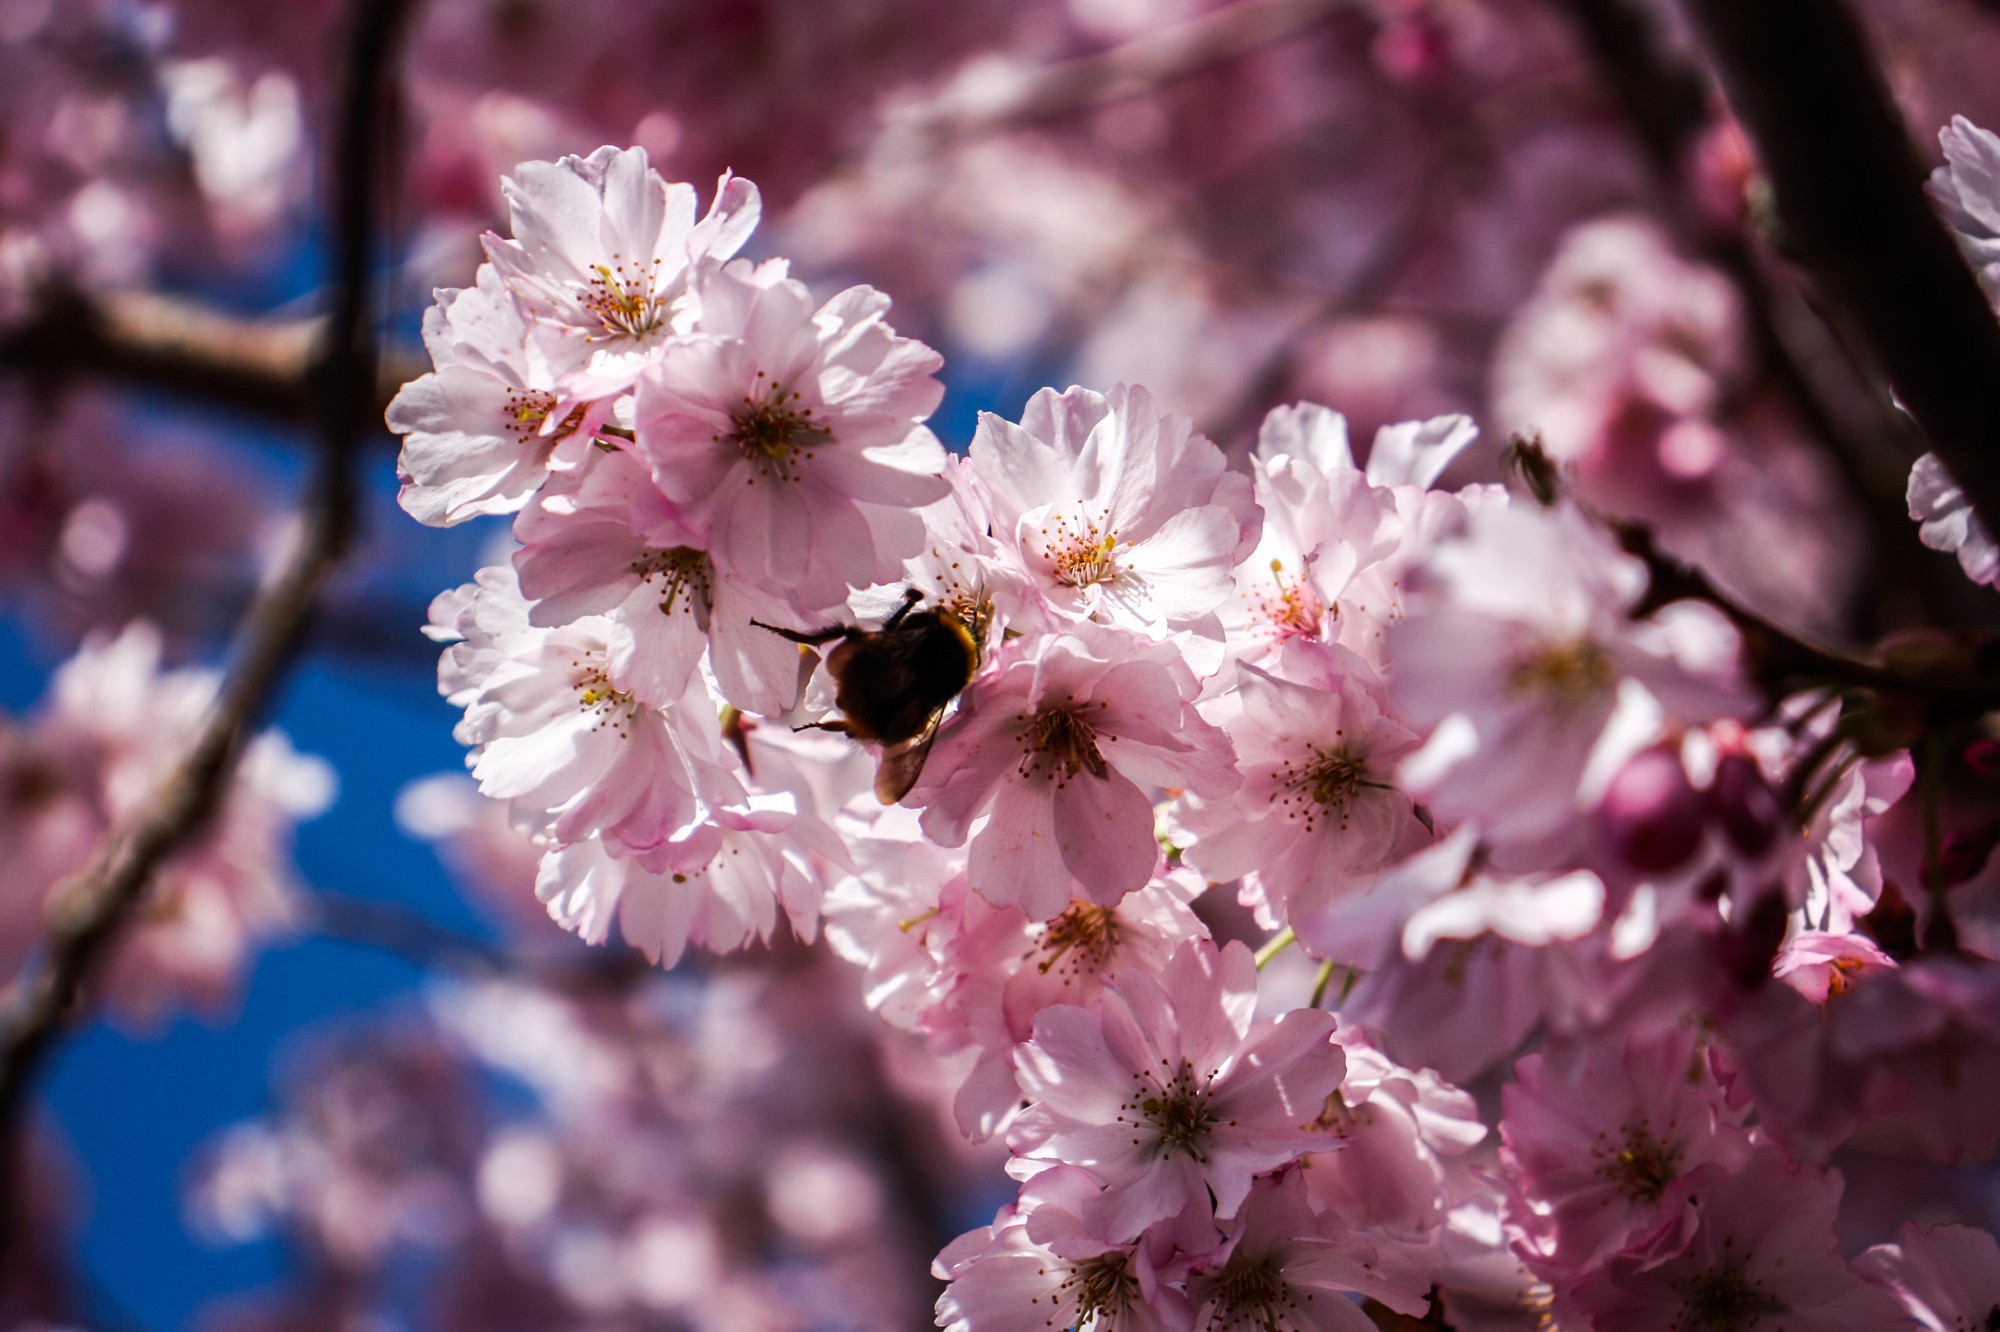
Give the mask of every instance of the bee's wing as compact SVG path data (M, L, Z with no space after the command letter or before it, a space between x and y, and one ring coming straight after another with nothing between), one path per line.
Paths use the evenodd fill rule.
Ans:
M880 757L874 784L875 794L883 805L897 804L914 786L922 770L937 733L945 709L939 708L932 713L921 731L911 738L886 746Z

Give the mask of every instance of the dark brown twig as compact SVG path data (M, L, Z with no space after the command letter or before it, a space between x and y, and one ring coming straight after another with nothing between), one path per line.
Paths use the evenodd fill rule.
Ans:
M1990 531L2000 531L2000 330L1975 279L1923 194L1924 173L1853 11L1839 0L1689 0L1689 6L1731 104L1753 143L1773 189L1785 251L1806 269L1835 315L1888 379Z
M1947 619L1951 609L1933 559L1922 549L1902 499L1911 453L1919 448L1917 431L1851 358L1794 287L1760 263L1742 234L1705 225L1684 202L1694 147L1713 124L1705 78L1691 60L1667 46L1654 13L1636 0L1560 0L1603 74L1602 82L1643 144L1668 212L1678 216L1683 242L1698 245L1702 257L1725 272L1741 292L1761 362L1837 466L1866 518L1876 557L1874 576L1899 609L1921 602L1930 619Z
M1674 600L1693 599L1708 603L1723 613L1743 635L1745 662L1753 678L1776 698L1817 686L1865 689L1893 697L1935 722L1969 719L2000 708L2000 678L1946 664L1928 668L1915 668L1878 662L1821 644L1752 610L1716 586L1702 571L1663 552L1645 526L1601 518L1629 552L1645 561L1651 577L1647 596L1633 612L1638 617Z
M247 318L210 309L185 298L140 291L115 292L94 296L58 287L43 293L32 316L0 336L0 369L37 377L83 377L167 393L196 402L252 414L280 424L308 426L320 419L311 378L327 324L323 318L284 321ZM400 386L424 367L399 362L376 377L374 414L379 415Z
M1744 672L1774 702L1812 689L1867 690L1894 701L1911 716L1934 726L1966 721L2000 709L2000 675L1975 669L1969 653L1948 654L1924 664L1869 659L1816 641L1749 607L1720 588L1703 570L1665 551L1648 525L1604 514L1576 496L1572 475L1560 466L1533 435L1516 435L1502 458L1514 487L1546 508L1572 503L1647 567L1647 591L1628 612L1636 620L1680 599L1705 602L1723 614L1742 635Z
M389 136L389 83L412 0L359 0L349 44L333 157L332 210L336 251L332 308L315 370L323 456L307 522L297 544L245 616L227 675L186 753L130 825L115 830L95 863L55 900L41 966L17 989L0 1020L0 1141L15 1142L29 1087L53 1049L84 986L110 949L161 863L198 833L215 810L246 737L283 673L318 595L350 543L355 520L355 447L374 414L373 225L386 184L382 155Z

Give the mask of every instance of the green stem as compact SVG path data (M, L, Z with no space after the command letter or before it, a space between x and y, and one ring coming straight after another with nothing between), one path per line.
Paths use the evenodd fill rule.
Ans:
M1296 941L1296 933L1288 927L1273 938L1255 953L1255 963L1257 970L1261 971L1282 952Z

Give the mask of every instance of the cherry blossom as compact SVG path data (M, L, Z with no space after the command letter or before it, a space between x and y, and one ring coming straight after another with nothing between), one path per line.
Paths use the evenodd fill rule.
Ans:
M436 369L404 386L387 410L390 429L406 437L398 461L401 506L420 522L450 526L477 516L517 511L544 481L558 452L569 465L590 436L592 412L580 405L557 415L553 381L532 369L527 346L527 325L491 265L481 265L474 288L438 293L438 301L425 315L424 338Z
M1876 970L1894 968L1897 964L1864 935L1801 930L1789 937L1773 962L1771 973L1812 1003L1823 1006L1849 992L1859 979Z
M994 1225L968 1233L939 1254L934 1273L950 1283L938 1304L938 1325L948 1332L1039 1332L1052 1327L1088 1327L1101 1332L1187 1332L1192 1316L1181 1294L1165 1285L1150 1256L1154 1244L1110 1244L1092 1234L1081 1218L1099 1186L1087 1171L1060 1165L1038 1175L1024 1186L1019 1204L1004 1211Z
M927 1009L942 1001L954 977L942 965L940 956L958 925L959 913L944 910L948 895L963 896L963 854L936 847L922 835L916 810L869 800L841 811L836 827L856 868L830 886L825 899L826 938L839 955L864 968L866 1006L900 1029L919 1032Z
M1033 1102L1009 1133L1009 1146L1032 1160L1083 1166L1103 1184L1103 1192L1083 1205L1084 1223L1100 1238L1127 1242L1158 1222L1181 1218L1178 1236L1198 1235L1212 1194L1215 1216L1225 1220L1237 1215L1255 1176L1338 1140L1313 1122L1319 1108L1341 1080L1344 1066L1330 1015L1297 1009L1280 1018L1250 1021L1256 993L1255 965L1244 946L1189 943L1177 950L1157 980L1140 972L1113 982L1096 1011L1070 1006L1051 1007L1036 1019L1033 1038L1015 1056L1022 1089Z
M1471 1095L1445 1082L1433 1070L1402 1068L1383 1054L1355 1022L1342 1020L1335 1035L1346 1055L1345 1078L1322 1116L1341 1135L1339 1150L1307 1156L1301 1177L1317 1211L1400 1247L1421 1263L1432 1261L1431 1245L1446 1222L1452 1171L1490 1134Z
M1575 1287L1575 1300L1602 1332L1639 1332L1664 1327L1728 1326L1746 1332L1811 1332L1894 1327L1899 1315L1892 1301L1855 1278L1837 1253L1833 1225L1840 1180L1767 1151L1755 1154L1739 1171L1705 1166L1690 1180L1689 1191L1699 1199L1699 1220L1690 1239L1669 1256L1639 1252L1618 1255L1582 1278Z
M1926 546L1955 555L1968 579L1987 586L2000 585L2000 552L1969 501L1935 453L1927 453L1918 459L1910 474L1907 490L1909 516L1920 524L1919 535Z
M713 812L714 838L700 841L705 858L679 846L666 855L612 857L602 842L590 840L552 848L542 859L536 890L555 920L591 943L603 943L615 915L623 938L655 962L672 967L690 942L714 953L734 951L753 939L770 939L782 906L796 933L809 939L817 923L822 870L809 852L837 860L844 857L830 831L783 796L755 796L745 806ZM692 868L649 868L662 861Z
M1035 1018L1057 1003L1095 1008L1106 986L1125 974L1157 975L1180 944L1208 937L1208 930L1188 907L1204 886L1192 872L1161 867L1145 885L1109 906L1078 899L1048 921L1032 921L1020 907L995 908L973 893L961 894L950 907L958 927L939 946L939 970L950 986L923 1024L932 1049L945 1054L965 1044L979 1049L979 1056L953 1102L961 1130L977 1142L1003 1131L1023 1104L1013 1072L1014 1049L1031 1037Z
M1145 388L1119 386L1104 395L1076 386L1061 394L1045 389L1030 400L1018 425L984 413L969 453L974 479L986 499L996 539L1028 577L1057 621L1088 618L1123 626L1156 638L1193 627L1230 593L1230 571L1257 541L1257 512L1246 477L1226 470L1221 452L1183 417L1163 413Z
M706 861L713 831L703 820L704 806L741 801L740 787L722 764L712 711L704 706L663 711L614 686L609 675L614 625L601 617L585 617L553 630L534 627L510 568L484 569L476 583L442 595L432 607L431 636L452 643L440 667L440 691L467 712L455 734L474 749L468 763L484 794L511 802L518 818L565 844L600 835L634 851L675 851L689 869ZM691 688L707 698L699 681ZM706 711L707 727L695 724Z
M1274 647L1295 638L1351 637L1340 600L1358 572L1395 552L1402 532L1394 496L1379 488L1352 464L1343 418L1324 406L1301 404L1272 411L1262 424L1253 475L1256 499L1265 516L1257 547L1234 572L1234 594L1220 612L1230 636L1262 638Z
M868 287L850 287L815 310L809 291L777 260L756 267L742 261L702 271L693 284L698 320L641 378L635 399L636 450L650 466L658 486L728 574L791 593L807 606L832 605L850 588L891 581L926 542L913 509L945 497L945 452L923 422L942 396L937 352L889 329L887 297Z
M544 490L515 523L521 546L513 560L532 625L557 628L587 616L605 615L613 622L606 664L610 684L651 705L664 706L684 695L698 667L706 660L724 699L748 712L781 714L794 703L798 690L798 655L795 646L765 626L833 617L835 605L799 610L792 599L717 564L651 484L646 470L621 450L596 458L583 473Z
M1491 835L1524 838L1546 836L1592 802L1610 775L1599 742L1628 754L1653 735L1656 707L1690 722L1721 713L1735 703L1735 633L1712 608L1679 602L1639 625L1625 617L1645 588L1645 569L1572 508L1543 513L1517 505L1472 513L1463 539L1443 545L1425 566L1435 604L1391 632L1395 697L1415 721L1439 726L1423 754L1405 767L1405 781L1447 818L1476 818Z
M1899 1245L1877 1245L1860 1256L1855 1263L1856 1271L1867 1281L1890 1292L1925 1332L1972 1332L1994 1322L2000 1311L2000 1247L1987 1232L1961 1224L1940 1224L1927 1229L1907 1220L1901 1229Z
M1238 783L1228 739L1194 710L1196 682L1173 644L1153 644L1125 631L1080 622L1063 633L1033 635L1002 646L941 729L911 803L922 808L925 833L945 846L970 842L969 877L973 888L998 905L1019 904L1034 918L1049 919L1073 897L1109 905L1146 882L1157 854L1152 803L1139 782L1220 797Z
M1960 114L1938 134L1946 164L1932 173L1928 192L1939 205L1990 300L2000 306L2000 137Z
M10 850L10 891L6 919L0 923L0 965L17 972L39 941L44 912L68 909L65 893L98 856L107 837L127 824L156 797L201 724L218 687L217 674L198 668L167 669L160 632L137 620L114 637L91 639L56 671L46 698L22 725L0 724L0 837ZM299 912L296 875L289 863L293 824L322 812L334 797L334 774L322 761L296 753L283 735L271 731L254 737L209 826L168 858L151 886L141 918L113 947L97 983L119 1013L134 1023L158 1022L179 1001L217 1012L227 1009L243 971L259 944L291 928Z
M1810 240L1782 136L1751 99L1673 99L1671 127L1608 114L1602 88L1733 64L1702 23L1605 32L1499 0L1372 0L1337 14L1287 0L1028 0L1000 7L859 0L498 0L419 11L378 67L334 68L348 0L0 1L0 580L17 667L88 635L31 710L0 716L1 974L20 993L30 1055L104 1006L121 1022L225 1006L255 946L289 928L404 950L428 973L388 1011L307 1047L267 1115L227 1132L194 1173L192 1217L210 1239L280 1238L299 1277L194 1319L234 1329L685 1326L698 1332L896 1327L1149 1332L1430 1325L1468 1332L1986 1328L2000 1308L1987 1161L2000 1147L2000 660L1974 588L1933 584L1931 546L2000 587L2000 553L1936 453L1909 472L1911 530L1875 529L1905 357L1827 355L1826 327L1886 354L1901 334L1811 245L1812 285L1775 257L1771 218ZM404 925L397 860L311 846L316 894L287 865L293 825L331 798L324 766L242 729L264 704L321 722L322 673L287 692L258 651L303 588L334 683L396 670L423 600L470 775L407 789L397 816L507 928L462 941L421 891ZM1929 197L1989 300L2000 304L1997 16L1961 0L1864 0L1864 32L1903 113L1949 121ZM401 505L418 522L317 562L348 495L378 498L358 438L292 518L277 497L321 390L405 362L423 290L423 372L388 407ZM1 1201L0 1309L21 1325L60 1326L131 1292L67 1291L61 1206L91 1190L46 1168L42 1133L19 1197ZM221 698L236 747L195 809L157 798ZM93 904L80 875L127 848L152 867L141 892ZM329 318L279 303L317 287Z
M1233 737L1245 783L1224 802L1189 800L1180 811L1179 825L1192 839L1183 850L1188 862L1218 882L1249 876L1262 911L1272 926L1287 915L1288 904L1314 884L1324 893L1363 878L1430 840L1409 798L1395 787L1396 766L1419 744L1416 736L1390 713L1384 688L1364 662L1339 648L1300 640L1286 645L1273 673L1243 663L1229 703L1209 711Z
M677 330L691 273L702 261L725 261L739 249L759 221L762 200L749 182L724 175L706 216L697 222L695 188L667 182L651 169L645 149L603 147L586 157L523 163L503 185L514 236L484 238L487 257L527 325L532 370L562 388L563 403L597 398L626 387Z
M1644 1235L1659 1231L1666 1247L1684 1244L1698 1199L1690 1197L1689 1177L1709 1164L1733 1173L1750 1157L1752 1139L1740 1125L1741 1108L1731 1108L1700 1044L1683 1028L1649 1039L1631 1035L1621 1041L1566 1042L1518 1061L1515 1081L1503 1090L1504 1159L1518 1193L1517 1225L1530 1239L1522 1254L1544 1279L1559 1280L1589 1269Z
M1226 1242L1202 1261L1200 1269L1189 1279L1189 1295L1197 1304L1195 1327L1205 1332L1281 1326L1304 1332L1364 1332L1378 1325L1347 1294L1363 1294L1398 1312L1419 1317L1428 1310L1427 1281L1418 1264L1360 1234L1345 1233L1314 1216L1297 1170L1254 1185Z

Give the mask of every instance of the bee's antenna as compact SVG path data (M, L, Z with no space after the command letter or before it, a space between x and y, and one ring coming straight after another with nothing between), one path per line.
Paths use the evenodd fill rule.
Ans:
M925 595L917 586L906 586L903 596L903 602L884 622L882 627L885 631L895 629Z
M851 626L835 625L818 630L802 631L767 623L753 618L750 622L753 626L763 628L796 643L814 646L821 645L852 632Z

